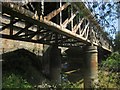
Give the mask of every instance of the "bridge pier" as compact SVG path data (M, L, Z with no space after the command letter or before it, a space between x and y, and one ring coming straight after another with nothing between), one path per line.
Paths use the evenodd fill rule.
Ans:
M96 87L97 82L98 84L98 55L97 46L88 46L86 50L86 58L84 64L84 86L85 90L87 88L93 88L93 85L95 89Z
M50 78L52 82L56 83L60 83L61 81L61 73L60 75L61 71L61 57L60 53L61 55L61 50L57 48L59 47L57 45L53 45L51 49L50 58Z

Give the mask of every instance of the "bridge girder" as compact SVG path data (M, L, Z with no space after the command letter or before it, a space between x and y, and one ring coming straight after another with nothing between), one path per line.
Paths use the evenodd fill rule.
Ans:
M72 3L64 3L58 4L60 3L54 3L53 6L54 8L50 11L46 9L44 9L44 16L40 7L42 7L41 3L39 1L35 7L33 2L30 2L25 5L22 5L18 3L13 3L5 2L1 4L2 6L2 17L0 17L1 19L2 27L0 33L4 39L5 38L17 40L26 41L30 42L39 43L51 45L55 43L56 43L56 36L57 38L57 42L59 46L72 47L76 47L83 45L95 45L100 47L111 52L112 51L112 47L109 40L104 34L104 32L95 19L92 15L88 8L82 2ZM44 6L44 8L49 8L52 3L45 3ZM4 33L5 29L9 31L9 33ZM31 9L30 8L30 7L34 9L33 10Z

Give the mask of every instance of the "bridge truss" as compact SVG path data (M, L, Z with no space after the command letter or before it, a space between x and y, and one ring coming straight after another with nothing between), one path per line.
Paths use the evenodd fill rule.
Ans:
M90 11L85 5L83 2L36 2L29 2L25 4L21 3L6 2L2 2L0 5L2 8L1 17L0 15L2 26L0 30L0 35L2 35L2 38L25 41L29 42L45 44L52 45L56 43L59 45L57 46L70 47L76 47L86 45L93 45L101 47L106 50L108 51L112 51L112 48L111 43L107 36L105 34L103 30L93 16Z

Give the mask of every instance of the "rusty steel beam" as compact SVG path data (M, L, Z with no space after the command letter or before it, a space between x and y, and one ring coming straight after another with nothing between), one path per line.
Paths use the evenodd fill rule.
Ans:
M70 30L66 28L64 28L58 24L54 23L55 22L49 21L48 20L41 18L40 20L36 20L38 19L33 16L35 16L34 13L30 12L32 11L27 10L20 6L15 4L7 3L3 3L3 11L7 14L17 17L23 20L28 23L31 22L35 25L44 27L48 29L54 31L52 32L56 32L62 34L66 36L77 40L86 44L91 44L91 43L90 39L88 39L89 37L87 36L90 36L90 32L89 34L85 29L85 34L84 32L83 36L78 35L80 34L74 33ZM90 21L89 23L93 22L91 21L93 20L90 20L95 18L91 18L90 19L91 15L86 9L86 7L84 10L84 11L87 16L87 14L89 15L88 20ZM101 46L105 49L107 48L107 50L111 51L111 48L109 48L102 44ZM78 5L77 3L73 3L77 6L78 6L79 9L84 7L83 5ZM100 44L95 42L97 41L93 42L92 41L93 45L100 46L98 45ZM103 33L102 29L100 32ZM93 23L93 24L97 25L94 23ZM91 32L91 30L88 31ZM102 37L101 37L102 39L104 38ZM79 24L80 24L79 22L78 26ZM80 27L76 27L78 28ZM105 38L104 39L105 41Z
M37 25L39 26L43 26L47 28L58 32L62 34L64 34L70 37L72 37L79 40L84 42L87 43L89 42L85 42L87 41L82 37L76 34L73 34L72 32L65 28L61 28L61 26L59 26L59 25L47 20L41 19L40 21L36 20L33 18L34 15L35 14L23 8L18 5L12 5L12 8L9 3L5 4L7 3L3 4L3 8L4 6L3 11L4 9L6 13L12 15L14 14L16 17L26 20L26 22L32 22ZM20 8L17 8L18 7Z
M2 37L3 38L16 40L23 41L36 43L40 43L45 44L52 45L52 43L46 42L42 40L36 40L24 38L16 37L3 34L0 34Z

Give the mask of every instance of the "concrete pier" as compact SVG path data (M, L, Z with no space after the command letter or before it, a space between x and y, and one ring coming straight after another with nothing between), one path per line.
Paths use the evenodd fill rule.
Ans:
M94 88L92 87L96 88L97 87L98 79L98 55L97 46L88 46L86 50L84 66L84 86L85 90L87 88Z
M57 45L53 45L51 49L50 58L50 77L51 81L53 81L55 83L60 83L61 81L61 73L60 75L61 71L61 57L60 53L61 55L61 50L57 48L59 47Z

